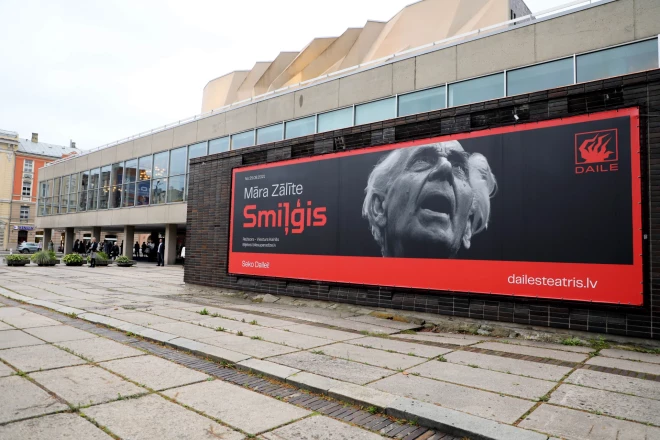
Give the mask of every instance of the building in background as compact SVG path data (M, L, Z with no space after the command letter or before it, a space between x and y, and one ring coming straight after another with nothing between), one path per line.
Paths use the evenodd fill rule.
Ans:
M40 241L44 233L36 229L35 224L38 188L37 187L39 169L56 159L61 159L80 152L73 143L69 147L39 142L37 133L33 133L30 139L20 139L17 133L0 130L0 151L4 157L0 158L0 249L15 249L21 242L28 241L32 242Z

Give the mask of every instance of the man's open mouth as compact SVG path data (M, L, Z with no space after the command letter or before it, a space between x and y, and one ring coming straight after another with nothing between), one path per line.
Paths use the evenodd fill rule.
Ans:
M449 197L441 193L433 193L428 195L423 198L420 205L420 209L429 211L440 214L445 214L451 217L452 211L452 203Z

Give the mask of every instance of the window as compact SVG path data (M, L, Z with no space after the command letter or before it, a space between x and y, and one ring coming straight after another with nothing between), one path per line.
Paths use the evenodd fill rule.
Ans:
M386 99L355 106L355 124L358 125L389 119L396 117L395 98L388 98Z
M165 151L160 153L155 154L153 158L153 178L159 178L168 176L169 156L169 151Z
M142 181L146 180L150 180L152 176L152 156L151 155L147 156L139 158L139 167L138 180Z
M398 96L398 116L403 116L436 110L445 108L446 88L444 86L425 90Z
M171 150L170 155L169 175L174 175L185 174L186 170L187 154L187 147L183 147L173 150Z
M507 94L509 96L554 88L571 84L573 83L573 58L564 59L537 65L514 70L507 72Z
M99 188L100 169L101 168L91 169L90 174L88 190L94 190Z
M255 134L254 130L236 134L231 136L231 145L232 149L244 148L254 145L254 134Z
M89 178L89 182L87 194L87 211L98 209L98 192L100 176L100 168L95 168L97 169L90 170Z
M348 108L342 109L318 115L318 125L317 132L324 132L348 127L353 125L353 111L352 106Z
M71 192L68 197L69 197L68 202L68 212L70 213L74 213L76 212L77 204L78 193L74 192Z
M115 185L110 188L109 199L109 208L120 208L122 205L122 191L123 185Z
M305 118L291 121L285 123L285 138L288 139L307 135L315 133L315 116Z
M109 187L110 185L111 169L111 167L112 166L108 165L101 168L100 181L100 187Z
M29 216L29 206L21 206L20 209L20 220L28 220Z
M61 191L61 179L62 178L58 177L54 179L53 180L53 196L59 196Z
M189 161L194 158L205 156L207 153L207 143L203 142L189 146L188 156L188 160L186 163L186 170L188 170L189 165Z
M142 206L149 205L150 197L150 181L139 181L137 184L136 192L135 196L136 200L136 206Z
M162 179L152 180L152 190L150 202L152 205L161 204L165 204L166 200L167 183L168 179L163 177Z
M22 186L22 190L21 195L25 197L30 197L31 195L32 189L32 185L30 181L23 181Z
M229 135L225 137L216 139L209 141L209 149L208 154L212 154L224 152L229 150L229 140L230 142Z
M112 165L108 165L101 168L100 179L100 185L99 196L98 209L107 209L109 200L110 189L111 173Z
M32 173L33 171L33 160L24 159L23 173Z
M130 207L135 206L136 183L132 183L130 184L124 184L122 192L122 207Z
M449 85L448 96L449 106L456 106L503 97L504 95L504 73L497 74L456 83Z
M62 176L61 191L61 196L60 213L67 213L69 205L70 180L70 176Z
M270 126L257 129L257 144L262 144L266 143L275 142L283 139L283 124L279 124Z
M111 169L111 181L110 185L114 186L117 185L121 185L123 182L123 177L124 165L123 161L118 163L112 164Z
M124 175L125 183L129 183L137 181L137 159L133 159L125 162Z
M184 200L184 190L186 179L186 175L177 175L179 176L170 177L168 189L167 194L167 199L168 203L176 202L180 202Z
M658 67L658 39L654 39L577 56L576 62L577 66L577 81L581 82L621 75L634 72L646 70Z
M79 174L80 179L79 181L80 185L79 191L87 191L88 187L89 171L84 171Z

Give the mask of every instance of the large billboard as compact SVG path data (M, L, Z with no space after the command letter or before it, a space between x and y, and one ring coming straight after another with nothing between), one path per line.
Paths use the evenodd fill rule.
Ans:
M525 124L235 169L233 173L229 263L229 273L368 285L639 305L643 304L641 193L638 109L625 109L557 120Z

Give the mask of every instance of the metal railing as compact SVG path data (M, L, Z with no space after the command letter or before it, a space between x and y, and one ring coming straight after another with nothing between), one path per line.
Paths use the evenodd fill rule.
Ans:
M387 56L313 78L223 106L213 110L186 118L146 131L84 151L80 154L73 155L47 163L45 167L51 166L136 139L157 133L247 105L258 102L306 85L342 75L349 72L382 64L400 57L435 47L442 48L455 45L467 39L485 37L499 30L508 29L511 25L530 24L554 14L573 12L578 9L611 2L612 0L576 0L551 8L546 9L534 14L530 14L485 27L461 34L456 35L420 46L404 50Z

